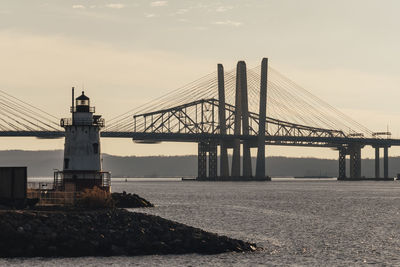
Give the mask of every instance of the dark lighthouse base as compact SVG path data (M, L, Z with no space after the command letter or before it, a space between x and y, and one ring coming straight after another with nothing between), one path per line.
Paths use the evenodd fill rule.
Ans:
M109 172L99 171L69 171L65 170L63 171L58 171L54 173L54 189L60 191L73 192L78 191L82 191L86 189L92 189L93 187L97 187L101 188L106 191L111 191L111 175Z

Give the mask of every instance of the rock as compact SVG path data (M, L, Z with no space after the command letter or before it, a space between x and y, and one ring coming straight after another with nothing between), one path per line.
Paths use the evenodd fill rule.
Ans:
M121 247L115 245L111 245L111 249L112 255L123 255L125 254L125 250Z
M123 193L112 193L111 196L115 203L115 206L119 208L130 208L149 207L153 207L155 206L148 201L135 194L127 193L124 190Z
M55 246L49 246L47 249L47 250L49 254L49 255L54 256L52 255L57 255L57 247Z
M50 235L51 239L56 239L57 237L57 233L56 232L52 232Z
M25 224L23 227L23 229L27 231L31 231L31 225L29 224Z

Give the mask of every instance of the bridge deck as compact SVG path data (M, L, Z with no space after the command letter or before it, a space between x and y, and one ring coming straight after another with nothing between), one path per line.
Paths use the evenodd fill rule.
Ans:
M131 138L136 141L142 141L145 143L172 142L213 142L219 144L223 141L228 148L232 148L234 140L238 138L243 141L244 140L250 141L249 145L252 147L257 147L257 136L246 136L242 135L238 136L234 135L229 135L201 134L184 134L152 133L136 133L124 132L126 133L118 132L103 132L101 137L110 138ZM266 138L266 144L271 145L297 146L320 147L336 147L339 145L335 144L323 143L315 141L314 142L294 140L286 140L275 138Z
M302 136L298 137L288 136L266 136L265 138L266 144L275 145L309 146L334 147L345 144L351 144L355 143L363 145L380 146L380 147L389 146L400 146L400 139L367 138L332 137L306 137ZM100 136L110 138L131 138L135 140L150 141L156 141L160 142L164 141L175 142L189 142L212 141L218 143L222 140L230 142L236 139L252 141L252 145L256 146L257 136L251 135L238 135L240 136L232 135L208 134L189 134L167 133L150 133L128 132L102 132Z
M250 141L251 146L256 146L257 136L251 135L231 135L209 134L205 133L199 134L167 133L153 133L131 132L115 132L105 131L101 133L101 137L108 138L130 138L137 141L156 142L190 142L213 141L218 144L222 140L229 143L238 138L242 140ZM314 147L336 147L345 144L351 144L355 143L363 145L368 145L381 147L400 146L400 139L366 138L334 137L311 137L301 136L297 137L291 136L266 136L265 138L266 144L271 145L307 146ZM0 136L7 137L32 137L49 139L56 138L64 138L64 131L0 131Z
M218 144L222 141L229 143L238 138L241 140L251 141L250 144L255 147L257 140L257 136L251 135L231 135L209 134L204 133L200 134L166 133L152 133L130 132L113 132L105 131L101 133L101 137L110 138L130 138L134 140L149 142L192 142L213 141ZM400 139L368 138L331 137L311 137L301 136L297 137L291 136L265 136L265 140L266 144L271 145L299 146L322 147L336 147L345 144L352 144L356 143L366 146L368 145L381 147L400 146ZM48 139L65 137L63 131L0 131L0 136L7 137L34 137Z

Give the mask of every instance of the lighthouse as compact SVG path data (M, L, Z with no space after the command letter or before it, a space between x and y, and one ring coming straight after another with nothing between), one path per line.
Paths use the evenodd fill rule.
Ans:
M72 90L72 97L71 118L67 118L61 119L60 124L65 130L64 158L62 171L56 171L54 175L54 182L56 190L69 191L81 191L87 188L92 188L95 186L102 188L108 191L110 190L110 173L102 170L102 162L100 140L100 130L105 126L104 119L99 115L94 115L96 109L90 106L90 98L84 92L74 100L74 87Z

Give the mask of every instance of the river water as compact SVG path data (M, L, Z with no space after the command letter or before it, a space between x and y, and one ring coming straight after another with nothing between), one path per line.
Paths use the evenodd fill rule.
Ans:
M217 255L200 255L120 257L96 258L92 257L55 259L22 259L0 260L0 265L53 266L125 266L129 265L146 266L242 266L273 265L322 266L383 264L400 265L400 182L340 182L333 180L275 179L271 182L195 182L171 180L146 181L115 179L112 185L113 191L124 191L136 193L154 203L155 208L133 210L157 215L216 233L257 243L265 250L253 253L228 253Z

